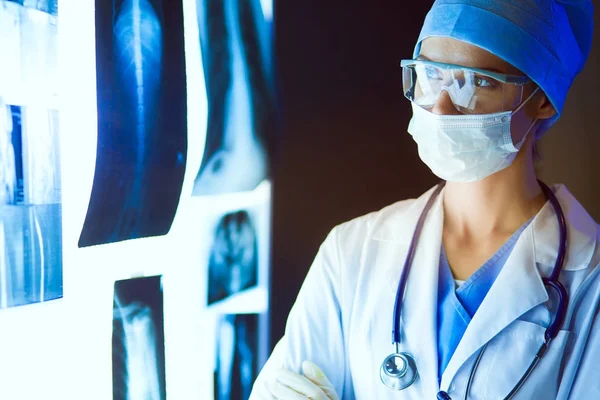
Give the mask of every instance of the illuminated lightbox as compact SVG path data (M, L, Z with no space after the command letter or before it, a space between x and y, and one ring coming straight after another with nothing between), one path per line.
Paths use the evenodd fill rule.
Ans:
M0 0L0 328L0 399L67 399L84 397L90 400L247 399L254 381L268 355L272 172L269 153L275 134L275 107L272 53L272 4L270 0Z

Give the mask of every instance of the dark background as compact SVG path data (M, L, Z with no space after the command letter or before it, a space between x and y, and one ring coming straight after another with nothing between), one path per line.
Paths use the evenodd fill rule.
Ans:
M433 1L404 2L388 0L364 2L353 0L324 2L312 0L293 2L275 0L275 59L282 115L280 140L277 145L273 166L274 175L271 314L271 346L283 335L286 318L321 242L335 225L400 200L418 196L438 182L418 157L415 143L406 131L411 115L409 102L402 96L400 59L410 58L426 13ZM598 112L600 38L596 27L592 54L587 65L570 92L562 119L544 137L540 147L544 162L540 177L549 183L564 183L596 220L600 222L600 163L596 155L600 149L600 135L594 119ZM594 0L597 27L600 0Z

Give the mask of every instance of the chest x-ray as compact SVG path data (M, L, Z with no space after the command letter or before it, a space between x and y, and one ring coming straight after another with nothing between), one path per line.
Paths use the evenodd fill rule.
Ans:
M148 277L115 282L113 313L113 338L112 342L113 368L113 400L162 400L166 399L164 353L163 298L160 277Z
M269 27L260 10L259 0L198 0L198 17L208 105L208 116L205 148L202 163L194 184L193 195L199 196L252 190L262 181L268 177L268 161L266 148L267 136L271 134L274 121L273 98L264 49L271 47L262 45L265 35L260 34Z
M79 242L80 247L166 234L170 229L178 204L184 177L187 151L187 119L182 0L96 0L96 56L98 109L98 141L95 174L88 211Z
M252 387L257 374L257 361L258 339L257 331L258 325L258 314L239 314L237 315L220 315L217 326L217 354L215 374L215 400L245 400L249 398Z
M223 216L216 228L210 255L208 269L208 304L214 303L251 287L256 286L258 273L258 256L256 230L247 211L238 211Z

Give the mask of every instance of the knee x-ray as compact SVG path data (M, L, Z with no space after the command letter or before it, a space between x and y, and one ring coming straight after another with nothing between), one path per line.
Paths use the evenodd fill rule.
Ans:
M238 211L223 216L216 228L210 255L208 269L208 305L256 285L258 273L258 255L256 231L250 216L247 211Z
M113 361L113 400L162 400L166 399L164 348L163 299L161 277L138 278L116 282L114 288L112 353Z
M80 247L165 234L169 231L177 208L184 178L187 150L187 119L182 0L96 0L96 20L98 132L96 167L89 208L79 242Z
M215 373L215 400L245 400L249 398L253 383L257 375L258 327L258 314L239 314L235 315L221 315L217 325L217 355Z
M271 133L274 119L272 92L264 48L271 48L263 43L265 36L261 34L268 28L258 0L197 0L201 47L208 104L208 118L204 153L199 172L194 182L193 195L198 196L252 190L268 176L266 145L267 135Z

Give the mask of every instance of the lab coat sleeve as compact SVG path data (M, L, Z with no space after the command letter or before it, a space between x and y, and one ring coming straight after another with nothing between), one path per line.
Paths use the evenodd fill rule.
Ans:
M595 272L596 278L588 299L577 306L586 311L576 320L575 329L571 334L576 336L572 339L583 344L568 350L571 358L563 375L563 385L569 385L559 391L558 399L600 399L600 371L598 367L600 358L600 265L596 265Z
M341 299L341 270L337 242L337 229L334 228L320 248L288 317L284 336L277 344L272 354L259 375L254 385L250 400L263 400L272 399L267 387L267 382L276 380L279 368L285 368L297 373L301 373L301 365L304 360L314 361L322 369L333 385L337 393L347 399L351 397L343 394L347 367L346 362L340 303Z

